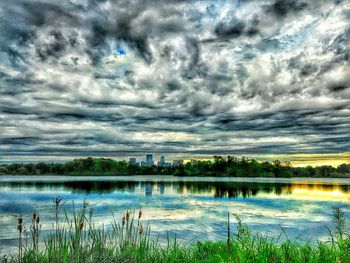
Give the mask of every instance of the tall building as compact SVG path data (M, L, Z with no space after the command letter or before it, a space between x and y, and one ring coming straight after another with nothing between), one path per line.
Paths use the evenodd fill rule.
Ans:
M166 157L162 156L161 155L160 160L158 163L158 166L162 166L161 167L165 166L165 158Z
M136 162L136 158L129 158L129 163L134 164L135 166Z
M146 163L148 166L152 166L154 164L153 159L153 155L151 154L147 154L146 157Z

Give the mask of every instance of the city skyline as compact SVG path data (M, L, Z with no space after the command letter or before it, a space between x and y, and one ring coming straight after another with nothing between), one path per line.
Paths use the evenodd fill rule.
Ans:
M278 159L291 161L296 165L350 162L350 59L349 1L256 0L248 1L172 1L64 0L55 2L47 0L18 1L2 0L0 4L0 112L0 162L67 160L88 156L124 159L130 156L142 156L149 152L167 156L171 159L210 158L215 155L245 156L262 160Z
M144 159L139 160L135 157L130 157L128 162L137 166L154 166L152 165L159 166L173 166L178 164L178 160L166 161L165 156L163 155L158 156L159 158L159 160L153 159L153 154L149 153L147 153Z
M336 167L344 163L350 163L350 154L346 153L339 153L335 154L305 154L283 155L219 155L223 157L231 156L240 158L244 157L257 160L258 162L262 162L266 161L271 162L275 160L285 161L290 162L292 166L296 167L317 166L328 165ZM24 160L17 160L2 158L0 160L0 164L19 163L39 163L37 162L53 163L57 162L61 163L73 160L74 159L81 158L94 157L94 156L85 155L83 156L68 157L57 156L51 159L47 156L28 158ZM209 156L201 155L194 156L178 155L165 155L166 159L172 162L181 160L188 163L191 159L204 160L213 160L214 155L207 155ZM110 158L116 160L122 161L126 161L130 162L130 158L135 158L135 161L139 160L141 161L145 159L145 154L134 155L132 156L128 155L128 156L125 155L117 157L112 155L106 156L101 156L95 157ZM154 154L154 158L159 160L163 153L161 154Z

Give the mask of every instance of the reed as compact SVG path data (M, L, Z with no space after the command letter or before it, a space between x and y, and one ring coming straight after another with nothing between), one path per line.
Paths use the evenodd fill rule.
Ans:
M61 203L61 199L54 199L55 213L54 231L47 237L41 237L41 229L39 213L34 211L31 222L30 230L31 239L24 241L23 234L25 228L22 215L18 218L17 228L19 233L18 254L5 256L0 259L4 263L81 263L144 262L159 263L168 262L172 263L179 262L195 262L216 263L225 262L260 263L308 262L313 263L338 262L345 263L350 262L350 236L346 224L343 212L337 208L333 209L334 225L328 228L329 236L329 241L325 242L318 241L316 244L288 239L272 239L262 234L252 234L249 228L235 214L236 224L236 232L231 234L230 213L227 217L227 241L199 241L195 243L185 244L169 237L165 245L150 237L151 228L142 218L142 211L126 211L119 221L113 213L113 220L108 231L105 226L97 227L93 219L94 213L92 208L86 201L80 209L74 208L73 213L68 214Z

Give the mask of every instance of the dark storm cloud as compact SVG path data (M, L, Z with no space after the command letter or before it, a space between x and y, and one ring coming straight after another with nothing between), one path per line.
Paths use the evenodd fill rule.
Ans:
M304 1L296 0L277 0L271 5L270 9L271 11L278 16L283 17L287 15L288 13L292 12L296 12L300 11L304 9L308 6L308 3Z
M219 37L223 39L235 38L240 37L243 33L245 29L245 24L241 21L233 21L235 22L231 22L231 24L227 25L220 23L216 26L215 30L215 34Z
M188 51L190 55L190 57L188 65L185 69L184 67L183 77L190 79L192 79L198 77L204 77L207 75L207 71L208 71L207 67L200 59L201 52L199 43L196 39L190 38L186 40L186 46Z
M5 0L0 2L0 151L3 156L44 156L50 154L60 156L77 156L94 155L117 156L150 152L178 154L258 154L340 152L349 151L350 108L349 25L350 2L280 0L258 1L142 1L94 0L50 1L13 1Z
M328 86L328 89L332 92L340 92L344 91L349 88L350 88L350 83L345 81L343 82L333 83Z

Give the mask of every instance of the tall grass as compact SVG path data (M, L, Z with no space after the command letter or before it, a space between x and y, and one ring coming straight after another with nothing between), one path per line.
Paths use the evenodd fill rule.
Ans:
M2 257L2 262L14 262L25 263L29 262L46 263L67 263L94 262L98 263L119 262L149 262L153 263L178 262L204 262L209 263L232 262L236 263L241 262L262 262L266 263L271 262L302 262L323 263L328 262L345 263L350 262L350 236L346 226L343 212L337 208L333 209L334 227L328 228L329 236L329 241L325 242L320 241L315 244L302 242L297 240L273 240L261 234L252 234L249 228L235 215L237 226L236 234L231 234L230 223L230 213L227 219L227 240L219 241L207 241L194 243L187 245L170 238L164 246L156 240L150 238L151 229L142 219L142 211L126 211L120 221L113 215L114 219L108 232L104 226L98 228L93 221L93 210L86 201L80 209L74 208L72 214L68 214L62 206L60 199L54 199L55 211L55 221L53 225L54 232L44 239L44 245L39 247L41 229L39 212L33 212L30 235L23 236L24 225L22 215L18 221L18 254Z

